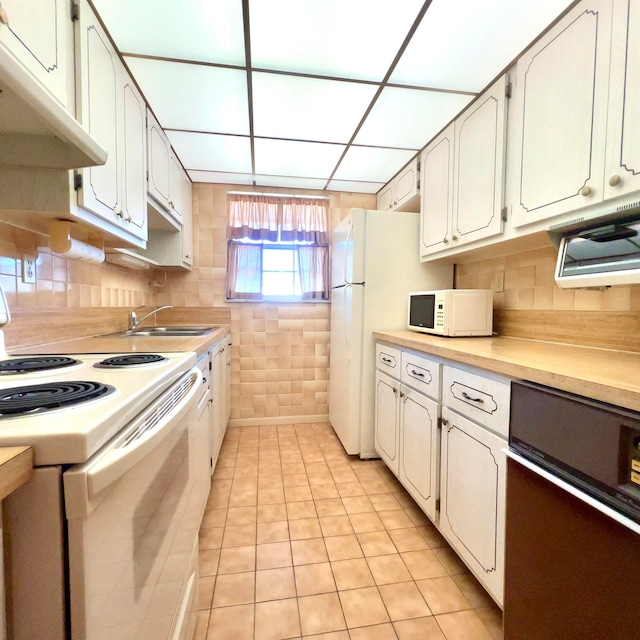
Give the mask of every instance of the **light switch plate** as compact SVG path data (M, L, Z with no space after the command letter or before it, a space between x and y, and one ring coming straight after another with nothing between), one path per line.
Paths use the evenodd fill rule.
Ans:
M23 254L22 265L22 279L23 283L31 284L35 284L36 280L36 260L35 256L28 254Z

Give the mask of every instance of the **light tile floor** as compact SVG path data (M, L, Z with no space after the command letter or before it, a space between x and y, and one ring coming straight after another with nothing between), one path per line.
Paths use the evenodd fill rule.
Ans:
M228 428L217 465L200 533L200 575L196 599L194 640L275 640L292 639L339 640L501 640L501 612L384 464L380 460L364 461L348 456L328 423Z

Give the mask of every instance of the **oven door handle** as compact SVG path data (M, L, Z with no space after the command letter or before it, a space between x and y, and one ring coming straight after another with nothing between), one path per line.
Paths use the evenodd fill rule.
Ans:
M63 476L66 496L73 496L73 500L67 500L67 518L88 514L92 509L90 503L98 494L129 471L160 444L169 433L177 427L190 409L195 407L196 396L200 391L202 373L198 367L194 367L161 395L95 457L86 463L67 472ZM69 512L69 504L83 505L82 514Z

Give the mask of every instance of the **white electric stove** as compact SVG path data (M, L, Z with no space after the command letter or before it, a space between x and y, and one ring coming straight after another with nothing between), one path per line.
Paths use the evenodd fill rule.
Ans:
M0 329L0 446L29 445L35 450L34 477L2 501L5 546L7 634L15 640L113 640L186 640L189 615L197 581L198 533L210 485L209 422L200 418L198 408L210 396L194 353L143 353L32 355L6 354ZM10 321L9 311L0 287L0 328Z
M195 353L160 353L87 354L31 356L0 356L0 446L28 445L33 446L36 466L85 462L168 386L196 364Z

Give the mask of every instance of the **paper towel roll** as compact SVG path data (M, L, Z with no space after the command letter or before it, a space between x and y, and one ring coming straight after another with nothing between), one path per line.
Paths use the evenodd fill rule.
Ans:
M102 249L76 239L70 238L68 244L68 249L59 255L69 258L73 258L97 264L104 262L105 258L105 254Z

